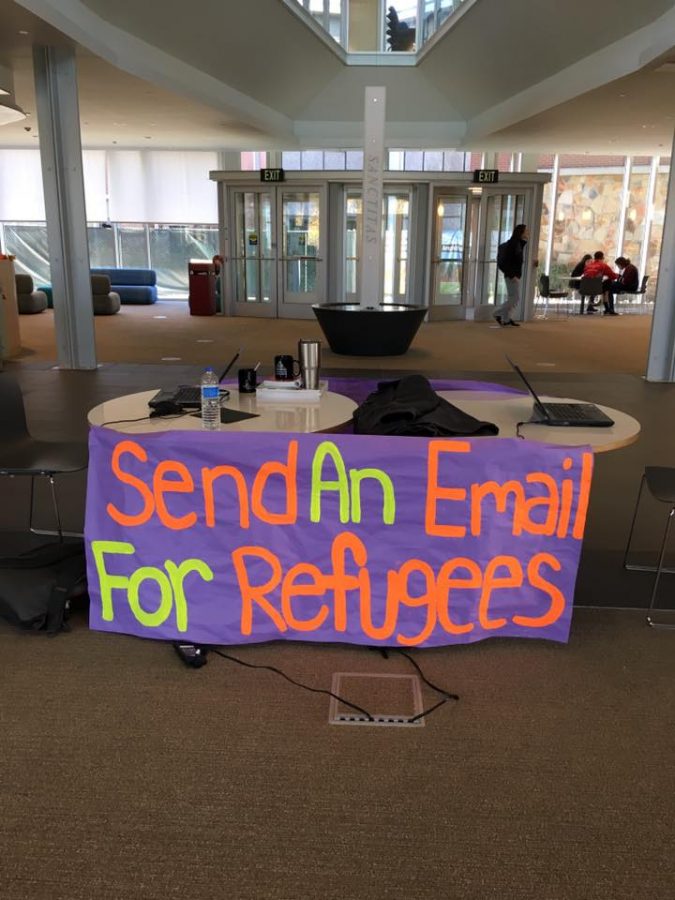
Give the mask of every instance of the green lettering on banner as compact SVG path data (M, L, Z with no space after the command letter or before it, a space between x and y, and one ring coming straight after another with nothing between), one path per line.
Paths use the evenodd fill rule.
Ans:
M192 572L197 572L204 581L213 581L214 573L204 561L192 558L177 564L171 560L165 560L163 569L152 566L139 567L130 575L113 575L107 571L104 558L106 554L131 555L135 553L134 545L127 542L105 541L92 541L91 546L99 579L102 607L102 618L106 621L114 621L114 609L112 595L114 589L125 591L130 610L140 624L149 628L156 628L165 623L175 607L176 625L178 632L188 631L188 609L184 586L185 577ZM147 580L153 581L159 586L160 600L158 608L153 612L144 609L140 602L140 586Z
M119 554L132 555L135 551L135 546L127 542L105 541L91 541L91 546L99 579L102 607L102 620L110 622L114 620L114 612L112 598L112 588L126 589L129 580L126 576L112 575L107 572L104 562L104 554Z
M310 518L311 522L319 522L321 518L321 496L324 491L337 491L340 497L339 506L339 517L342 524L349 522L350 511L349 486L345 464L338 448L333 442L324 441L316 449L312 463ZM337 480L322 480L322 469L324 461L328 456L332 459L337 475Z
M373 479L379 482L382 488L383 498L382 520L384 524L391 525L395 522L396 505L394 488L391 478L382 470L375 468L366 468L362 469L350 469L351 491L351 506L352 522L361 523L361 482L367 479Z

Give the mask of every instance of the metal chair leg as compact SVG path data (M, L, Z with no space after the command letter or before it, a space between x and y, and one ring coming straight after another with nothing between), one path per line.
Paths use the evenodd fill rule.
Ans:
M48 477L50 483L52 498L56 519L58 536L60 542L63 542L63 533L57 498L55 482L53 475L51 473Z
M650 615L654 607L661 575L663 571L663 566L662 566L673 516L675 515L675 505L670 510L664 532L656 571L656 575L653 587L646 619L647 623L650 627L675 628L675 622L671 623L655 622Z
M30 496L29 519L29 530L33 533L33 526L34 504L34 488L35 476L31 476L30 483Z
M626 570L633 568L627 564L627 559L636 521L642 495L642 494L646 479L646 475L643 473L641 480L637 498L636 501L632 520L623 559L623 566Z

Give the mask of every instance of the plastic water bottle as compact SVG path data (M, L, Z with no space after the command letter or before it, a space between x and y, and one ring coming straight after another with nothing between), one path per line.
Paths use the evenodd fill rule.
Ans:
M217 375L210 366L205 371L201 379L201 409L202 427L207 430L218 430L220 426L220 407L219 384Z

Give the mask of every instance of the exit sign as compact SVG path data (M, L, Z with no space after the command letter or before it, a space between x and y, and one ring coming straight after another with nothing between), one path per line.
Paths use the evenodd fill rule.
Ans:
M285 181L285 174L283 168L262 168L260 171L260 180L263 182L281 182Z
M484 184L489 183L493 184L498 182L499 170L485 169L476 169L473 173L473 182Z

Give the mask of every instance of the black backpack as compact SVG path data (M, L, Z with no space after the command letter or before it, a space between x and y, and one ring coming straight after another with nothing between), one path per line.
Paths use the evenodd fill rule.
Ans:
M57 542L45 544L14 557L0 558L0 617L23 629L54 634L67 628L66 621L67 612L72 600L86 594L86 561L83 541L63 543Z
M503 272L508 262L510 250L510 241L505 241L498 245L497 260L497 266L499 270Z

